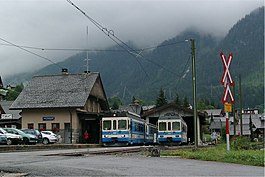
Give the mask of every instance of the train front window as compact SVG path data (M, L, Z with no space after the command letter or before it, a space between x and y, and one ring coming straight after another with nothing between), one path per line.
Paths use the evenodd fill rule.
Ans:
M111 130L111 121L109 120L104 120L103 123L103 130Z
M161 131L165 131L166 129L166 122L160 122L159 125L159 130Z
M173 122L172 125L172 130L180 131L180 122Z
M121 130L125 130L127 128L126 121L127 120L118 120L118 129Z

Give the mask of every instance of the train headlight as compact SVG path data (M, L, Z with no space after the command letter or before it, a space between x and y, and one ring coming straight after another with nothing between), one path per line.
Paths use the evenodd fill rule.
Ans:
M174 137L176 137L180 138L181 136L182 135L177 135Z
M108 138L108 135L104 135L104 138Z
M160 138L163 138L165 136L161 135L160 134Z

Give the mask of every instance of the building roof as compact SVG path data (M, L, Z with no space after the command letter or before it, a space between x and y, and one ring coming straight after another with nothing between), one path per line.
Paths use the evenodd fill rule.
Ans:
M127 106L122 106L118 109L121 111L128 111L134 113L138 115L140 115L142 111L142 106L141 105L137 105L131 104Z
M22 116L20 114L21 110L11 110L9 109L13 102L14 101L1 101L0 103L0 107L2 106L3 109L5 114L10 114L12 115L12 119L18 119Z
M16 109L39 108L54 108L77 107L83 107L91 93L93 87L98 78L100 79L99 73L85 73L81 74L69 74L55 75L37 76L33 77L29 84L25 87L21 93L11 106L10 109Z
M222 122L219 120L221 119L212 121L209 127L209 129L221 129L222 127Z
M205 110L206 113L207 111L208 116L214 115L212 116L216 117L222 117L223 116L223 112L222 109L208 109L210 110Z

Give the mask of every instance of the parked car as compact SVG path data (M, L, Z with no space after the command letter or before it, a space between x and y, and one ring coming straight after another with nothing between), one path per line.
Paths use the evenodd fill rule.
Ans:
M7 139L6 135L2 134L0 134L0 144L7 144Z
M0 128L0 134L6 135L7 139L7 143L8 145L15 144L21 144L23 141L23 137L21 135L13 134L9 133L2 128Z
M4 128L4 130L5 130L9 133L15 134L17 135L21 135L23 138L23 143L26 144L35 144L39 141L38 140L34 135L24 133L24 132L15 128Z
M21 131L25 132L23 133L34 135L38 140L38 142L42 142L42 134L36 129L21 129Z
M42 136L43 140L42 139L43 144L56 143L58 140L57 135L55 134L51 131L41 131Z

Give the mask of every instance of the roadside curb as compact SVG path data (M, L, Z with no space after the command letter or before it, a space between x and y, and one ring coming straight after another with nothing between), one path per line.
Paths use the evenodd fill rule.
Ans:
M46 150L53 149L72 149L89 148L94 148L101 147L101 145L99 144L50 144L48 145L39 144L35 145L1 145L0 148L0 153L8 152L25 151Z

